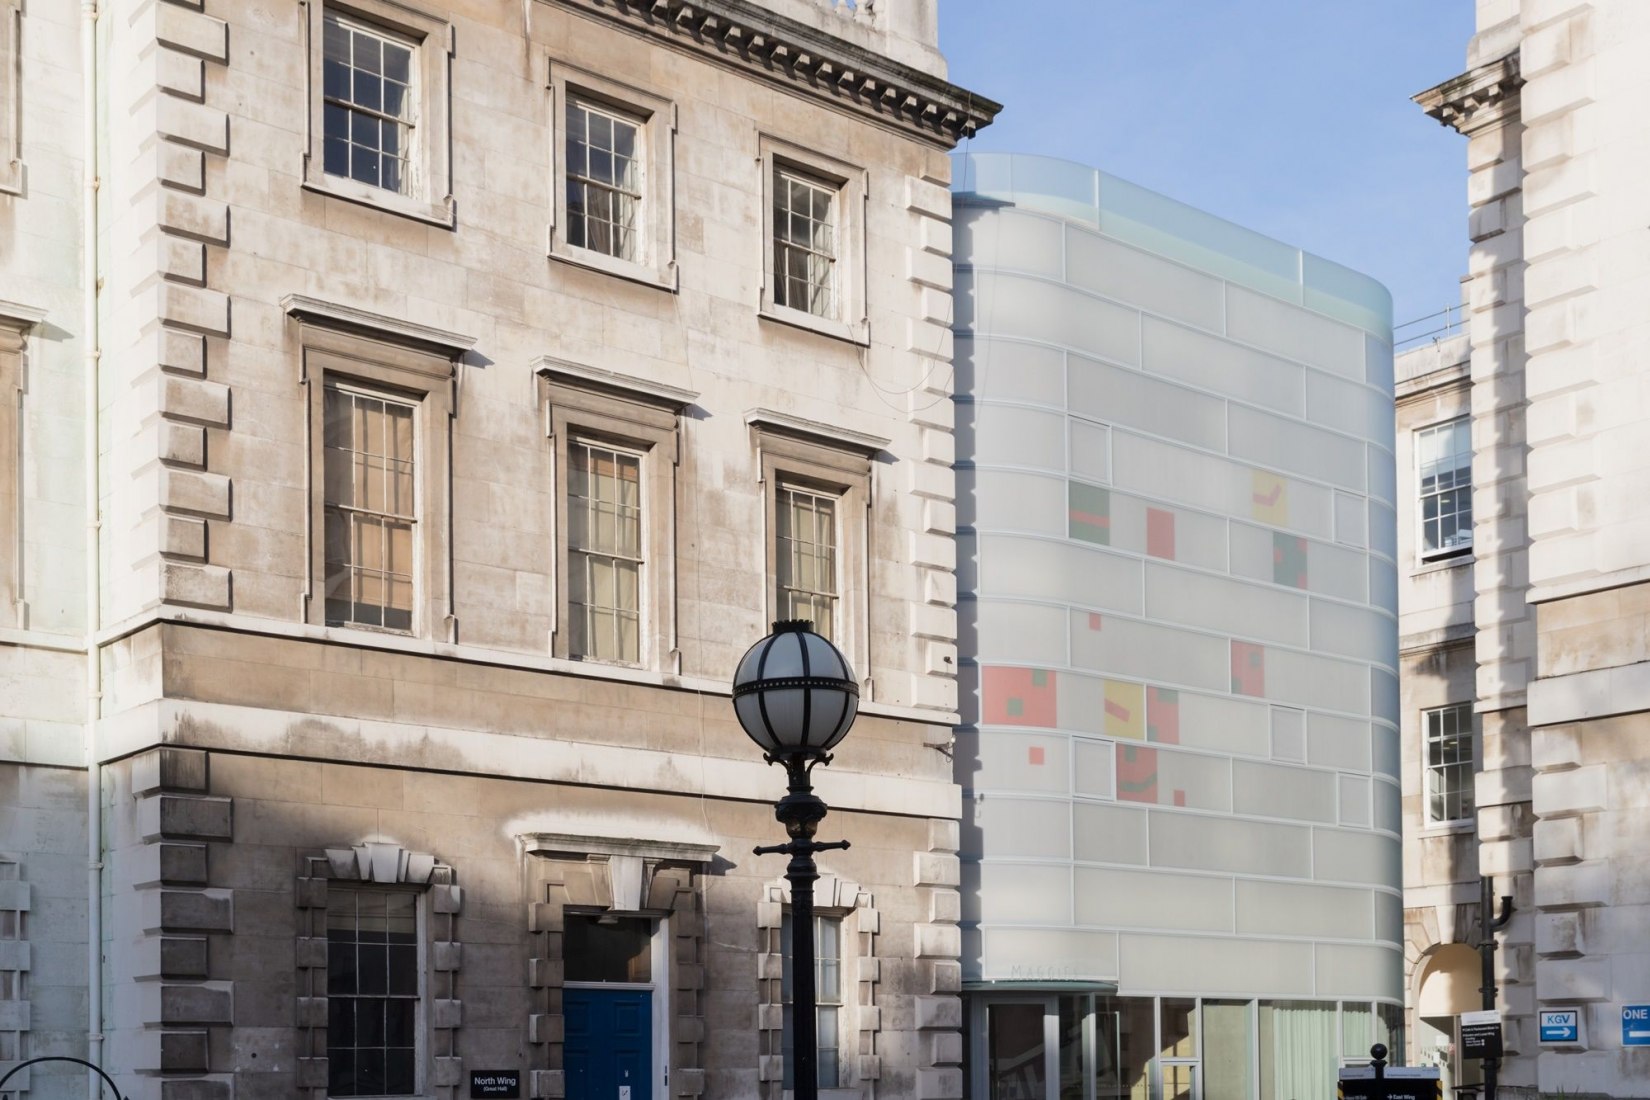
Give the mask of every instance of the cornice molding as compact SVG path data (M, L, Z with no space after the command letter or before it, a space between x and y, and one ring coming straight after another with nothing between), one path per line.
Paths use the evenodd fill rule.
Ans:
M1002 106L944 80L744 0L544 0L822 102L865 115L902 133L948 149L993 121Z
M1514 52L1480 66L1411 97L1430 116L1467 137L1517 120L1520 112L1520 90L1523 84L1518 53Z
M305 295L291 294L282 298L280 303L284 312L302 322L361 334L383 341L432 349L451 358L460 358L477 344L478 338Z
M745 420L748 425L758 430L802 437L834 447L872 456L888 449L893 442L889 439L765 408L758 408L746 411Z

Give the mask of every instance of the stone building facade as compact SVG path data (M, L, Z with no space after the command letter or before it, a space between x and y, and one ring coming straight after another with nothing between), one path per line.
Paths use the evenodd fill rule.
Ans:
M824 860L820 912L837 944L829 1085L845 1096L959 1097L958 793L944 749L957 719L948 150L998 109L946 80L933 2L534 0L520 6L380 0L152 0L116 7L33 0L0 9L0 365L3 450L0 653L8 686L0 762L0 1066L51 1053L102 1061L129 1097L470 1096L473 1073L520 1074L521 1095L781 1096L788 923L782 861L748 854L778 835L770 804L782 788L733 721L727 682L738 656L778 618L809 616L828 628L861 677L861 719L818 785L851 849ZM80 1094L81 1074L52 1064L13 1080L31 1097Z
M1410 868L1423 876L1408 915L1413 996L1424 1002L1429 969L1449 970L1440 957L1473 940L1461 885L1483 873L1516 908L1498 940L1496 975L1509 1054L1501 1082L1529 1093L1650 1096L1650 1038L1624 1026L1624 1006L1650 1003L1650 889L1644 853L1650 841L1650 754L1643 741L1650 681L1641 608L1650 589L1650 496L1645 493L1644 424L1649 415L1641 352L1650 329L1642 287L1650 262L1641 241L1650 208L1644 189L1642 69L1650 51L1650 12L1638 4L1478 0L1478 31L1467 48L1467 72L1415 97L1428 113L1467 136L1470 253L1464 283L1467 349L1416 372L1414 427L1440 417L1464 424L1467 459L1444 464L1470 474L1470 542L1450 549L1471 555L1408 583L1429 588L1413 618L1415 646L1405 665L1430 665L1431 686L1412 689L1413 706L1472 702L1474 779L1462 837L1419 837ZM1538 1012L1573 1009L1582 1024L1576 1037L1542 1040ZM1440 489L1416 471L1418 498ZM1436 400L1419 395L1426 377L1437 377Z

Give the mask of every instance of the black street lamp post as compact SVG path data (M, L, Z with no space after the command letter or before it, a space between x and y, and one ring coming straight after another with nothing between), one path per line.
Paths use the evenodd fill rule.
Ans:
M763 751L765 761L785 766L789 792L775 804L775 815L791 839L786 844L755 847L754 854L786 854L791 857L786 872L791 894L792 952L792 1014L795 1100L818 1100L818 1057L813 889L818 873L814 857L818 851L849 848L848 841L817 842L813 835L828 809L811 787L811 769L831 761L829 751L846 736L858 712L858 686L848 661L828 640L813 631L811 620L775 622L773 633L756 643L742 658L733 680L733 702L740 725Z

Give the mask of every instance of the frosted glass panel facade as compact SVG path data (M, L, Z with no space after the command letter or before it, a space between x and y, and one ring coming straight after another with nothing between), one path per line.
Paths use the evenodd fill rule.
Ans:
M968 725L958 732L956 774L967 792L962 860L979 897L966 900L964 986L992 998L996 983L1089 980L1116 983L1119 999L1174 995L1202 1014L1205 1100L1266 1096L1280 1011L1290 1036L1321 1037L1327 1065L1339 1056L1341 1003L1365 1026L1379 1006L1400 1003L1396 740L1388 698L1396 673L1390 304L1384 288L1359 274L1091 169L1042 158L966 155L956 159L958 492L968 531L959 541L959 614ZM1211 1042L1227 1066L1254 1069L1209 1076Z

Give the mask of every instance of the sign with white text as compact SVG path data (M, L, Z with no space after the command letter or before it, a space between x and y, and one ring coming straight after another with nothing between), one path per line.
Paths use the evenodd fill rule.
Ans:
M1461 1053L1464 1058L1499 1058L1502 1054L1502 1036L1500 1016L1496 1011L1491 1010L1465 1013L1460 1014Z
M1581 1042L1580 1033L1580 1015L1578 1009L1543 1011L1539 1013L1539 1040L1543 1043L1554 1043L1577 1044Z
M1642 1046L1650 1046L1650 1005L1624 1005L1622 1011L1622 1043L1623 1047Z

